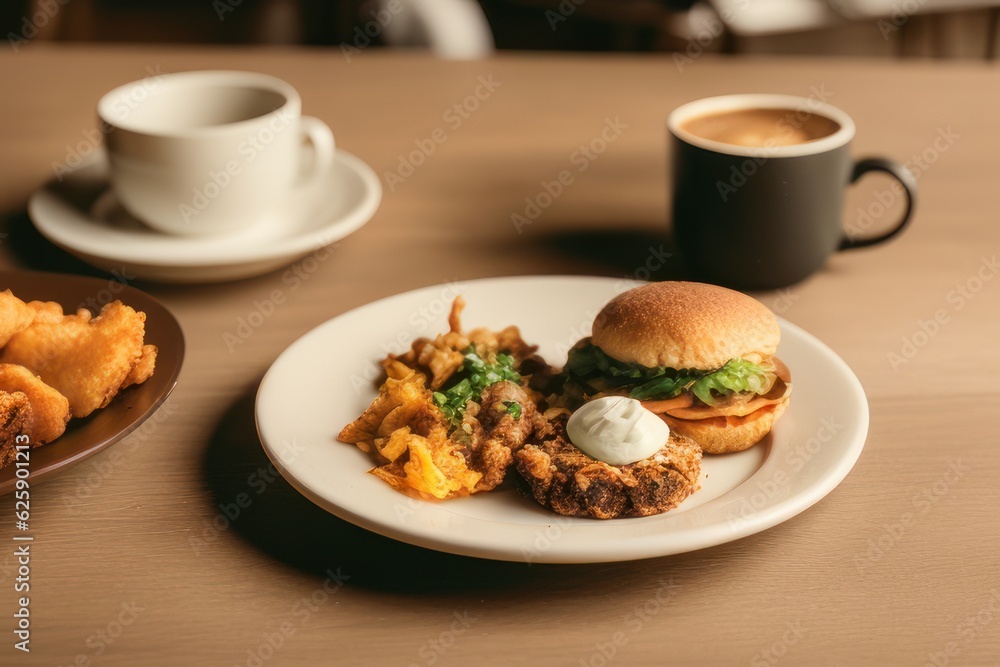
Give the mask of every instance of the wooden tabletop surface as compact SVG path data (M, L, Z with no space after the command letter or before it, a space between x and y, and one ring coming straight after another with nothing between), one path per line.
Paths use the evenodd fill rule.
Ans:
M219 68L257 70L285 78L302 92L305 112L329 122L341 147L363 158L383 179L385 197L372 222L342 242L292 290L280 272L229 284L174 286L130 281L166 303L184 327L188 352L177 389L155 418L129 439L32 489L31 654L15 651L12 616L18 595L12 495L0 515L1 664L58 665L723 665L998 664L1000 653L1000 456L994 423L1000 401L1000 280L996 279L1000 233L995 206L1000 72L987 65L820 59L697 59L680 67L669 57L510 55L464 64L382 52L300 51L28 46L0 55L2 267L102 275L49 244L33 230L24 209L29 195L76 153L91 151L96 101L105 90L153 72ZM282 350L313 326L385 295L459 279L530 274L634 276L653 246L669 252L665 115L682 102L731 91L823 96L856 118L855 153L907 160L919 179L920 201L913 227L890 245L834 256L823 270L797 286L754 296L832 347L855 371L868 393L872 425L863 455L843 483L814 507L766 532L702 551L635 562L583 565L506 563L441 554L382 538L324 513L274 476L232 522L219 517L267 461L254 431L253 398L262 375ZM518 233L511 218L611 122L622 128L554 202ZM275 288L288 294L279 311L231 350L225 337ZM848 221L886 190L890 182L874 175L848 194ZM403 181L387 176L440 127L445 138ZM652 278L683 275L676 254Z

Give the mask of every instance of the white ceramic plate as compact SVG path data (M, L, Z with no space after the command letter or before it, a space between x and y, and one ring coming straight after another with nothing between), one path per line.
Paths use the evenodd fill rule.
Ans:
M335 440L339 430L366 408L377 392L372 381L386 352L405 350L414 338L447 330L447 314L453 297L460 292L469 304L463 315L464 328L519 326L526 340L540 345L539 353L553 364L562 364L570 346L588 333L594 316L611 297L636 283L593 277L518 277L481 280L420 289L374 302L328 321L296 341L275 362L262 381L256 403L257 426L265 451L278 469L304 495L333 514L372 531L419 546L470 556L517 561L565 563L618 561L668 555L721 544L767 529L805 510L829 493L847 475L863 449L868 427L868 406L862 387L848 366L816 338L784 320L779 355L792 370L794 389L789 409L766 440L743 453L704 457L701 489L672 511L658 516L605 521L562 517L545 510L513 487L442 503L419 502L400 494L366 471L372 467L367 456L354 447Z
M122 209L109 185L107 161L102 150L95 150L77 167L37 191L29 200L28 213L38 231L53 243L89 263L107 271L118 270L149 280L174 283L200 283L233 280L267 273L290 264L358 230L375 214L381 199L381 184L376 174L361 159L338 149L329 176L315 187L301 189L237 233L210 237L186 237L163 234L144 225Z

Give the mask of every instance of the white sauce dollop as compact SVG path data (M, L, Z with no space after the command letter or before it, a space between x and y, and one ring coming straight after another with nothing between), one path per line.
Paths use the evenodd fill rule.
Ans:
M615 466L630 464L650 457L662 448L667 442L670 432L668 425L657 415L644 408L638 400L620 396L608 396L588 402L570 416L567 425L567 434L574 445L589 456Z

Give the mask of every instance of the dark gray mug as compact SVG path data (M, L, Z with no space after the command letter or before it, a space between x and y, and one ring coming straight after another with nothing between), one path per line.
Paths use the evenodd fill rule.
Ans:
M916 201L916 180L901 164L877 157L853 161L848 149L855 132L855 124L845 112L817 99L780 95L746 94L702 99L679 107L667 119L672 142L673 222L677 245L690 269L701 279L744 289L771 289L796 283L820 268L833 252L879 244L899 234L910 220ZM843 229L844 188L872 170L891 174L903 186L892 190L906 199L903 216L892 229L875 237L857 238ZM759 145L736 145L694 134L689 130L697 119L709 117L740 120L726 113L742 109L773 113L782 132L794 132L818 119L832 121L825 136L784 146L770 138Z

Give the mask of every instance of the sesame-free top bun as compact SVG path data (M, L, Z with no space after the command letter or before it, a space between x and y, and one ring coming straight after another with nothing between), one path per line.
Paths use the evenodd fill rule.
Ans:
M591 342L611 357L623 362L637 363L647 367L666 367L680 369L715 370L734 358L757 354L764 358L772 356L778 347L780 335L777 319L769 309L752 298L734 290L702 283L677 281L666 281L646 284L627 291L610 300L595 319Z

